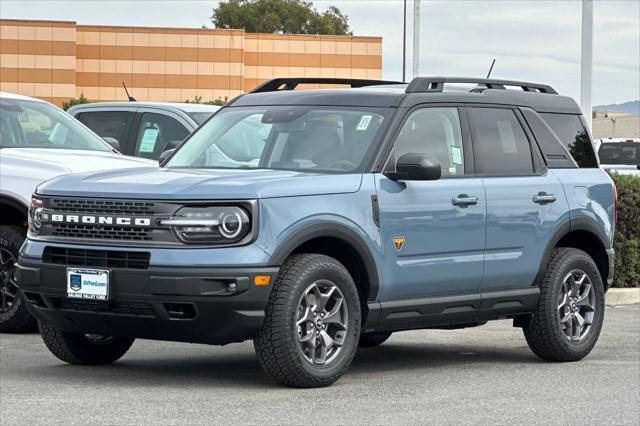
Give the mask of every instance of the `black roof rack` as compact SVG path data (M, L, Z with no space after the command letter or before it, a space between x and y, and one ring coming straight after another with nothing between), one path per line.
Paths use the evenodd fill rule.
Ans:
M309 84L337 84L348 85L353 88L382 85L406 84L404 83L395 81L373 80L361 79L337 78L299 77L301 78L277 78L266 81L260 84L250 91L249 93L256 93L269 92L283 90L293 90L300 84L308 83Z
M515 86L520 87L523 91L532 92L536 92L548 94L558 94L551 86L533 83L505 80L475 78L445 77L415 77L407 87L405 93L443 92L445 83L470 83L484 86L489 89L495 89L506 90L506 86Z

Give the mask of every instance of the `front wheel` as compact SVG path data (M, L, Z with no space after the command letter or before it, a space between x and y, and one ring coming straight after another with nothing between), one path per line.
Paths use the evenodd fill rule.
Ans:
M579 360L588 355L597 342L604 321L604 290L601 276L592 258L585 252L572 248L557 248L553 252L542 280L537 310L529 324L523 329L528 345L537 356L545 360L562 362Z
M291 257L285 262L275 283L266 308L263 326L254 340L254 345L260 365L270 376L283 385L304 388L327 386L338 380L348 368L356 351L360 329L360 307L358 294L354 281L344 266L331 257L318 254L299 254Z
M65 332L60 330L49 324L42 322L38 322L40 333L45 344L52 354L62 361L72 364L83 365L97 365L110 364L121 358L129 349L134 342L134 338L114 337L110 337L98 335Z
M25 232L24 228L16 225L0 225L0 332L7 333L16 333L34 331L36 330L36 321L28 311L27 307L18 289L18 285L15 280L14 275L15 265L17 261L20 247L25 239Z

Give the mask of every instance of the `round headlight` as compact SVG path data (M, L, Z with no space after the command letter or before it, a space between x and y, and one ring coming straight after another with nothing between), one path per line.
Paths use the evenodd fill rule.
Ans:
M250 231L250 219L248 214L243 208L235 206L212 206L208 207L183 207L171 218L160 221L162 225L172 226L180 239L186 243L217 244L224 244L235 243L243 239Z

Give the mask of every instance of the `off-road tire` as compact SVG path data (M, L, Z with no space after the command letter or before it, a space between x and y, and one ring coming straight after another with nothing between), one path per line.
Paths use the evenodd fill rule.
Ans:
M523 329L525 337L530 348L537 356L546 361L567 362L580 360L590 353L597 341L601 330L604 318L604 289L601 275L593 259L586 253L581 250L573 248L556 248L552 253L545 272L540 283L540 295L536 311L533 318ZM593 290L595 294L595 312L590 331L581 341L571 341L566 338L560 325L557 302L561 289L563 279L570 271L577 268L585 272L591 281Z
M41 336L45 344L52 354L61 360L70 364L83 365L97 365L110 364L121 358L129 349L134 342L134 338L114 337L104 342L99 342L93 341L84 334L64 332L47 323L39 321L38 324Z
M18 293L18 297L13 305L6 312L0 313L0 332L5 333L16 333L33 332L37 330L37 326L36 321L29 312L22 296ZM23 227L16 225L0 225L0 247L1 247L11 252L15 259L18 259L19 249L24 241L26 232Z
M369 333L361 333L358 345L360 347L373 347L381 345L383 343L391 336L392 332L373 332Z
M265 312L265 318L262 328L254 339L254 345L258 360L264 371L277 382L286 386L304 388L321 387L331 385L343 375L350 365L357 347L361 323L359 297L354 281L344 266L332 257L319 254L296 254L287 259L281 268L278 277L273 286ZM295 326L298 304L303 293L310 284L319 279L329 280L339 287L347 304L348 313L347 328L342 348L334 360L326 365L316 365L307 360L298 345L298 333Z

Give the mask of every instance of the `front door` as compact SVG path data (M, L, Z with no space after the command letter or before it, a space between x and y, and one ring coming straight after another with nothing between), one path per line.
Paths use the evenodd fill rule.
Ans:
M399 299L476 292L482 278L486 223L486 204L482 180L473 176L473 159L467 135L462 129L459 109L455 107L429 107L414 110L407 119L397 137L385 170L394 172L396 160L405 153L424 153L440 163L442 171L442 179L431 181L394 181L381 174L376 174L376 181L380 214L380 228L384 257L384 267L382 273L382 300Z

